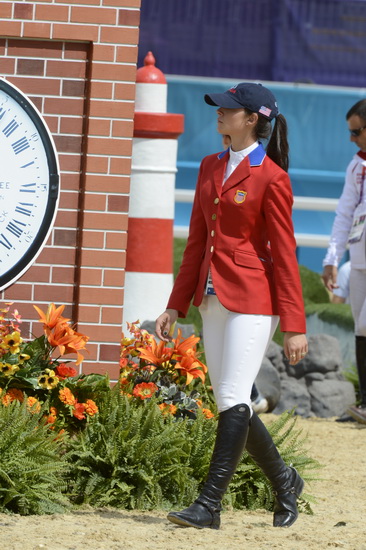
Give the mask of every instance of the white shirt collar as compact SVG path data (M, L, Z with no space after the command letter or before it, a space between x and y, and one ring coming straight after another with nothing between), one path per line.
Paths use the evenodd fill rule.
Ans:
M230 156L227 165L223 183L228 179L235 169L245 157L258 147L259 143L258 140L252 144L244 149L239 151L233 151L230 146L229 153Z

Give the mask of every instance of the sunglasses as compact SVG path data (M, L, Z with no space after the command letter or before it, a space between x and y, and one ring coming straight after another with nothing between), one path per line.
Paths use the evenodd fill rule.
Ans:
M365 128L366 130L366 126L356 129L349 129L351 136L358 137Z

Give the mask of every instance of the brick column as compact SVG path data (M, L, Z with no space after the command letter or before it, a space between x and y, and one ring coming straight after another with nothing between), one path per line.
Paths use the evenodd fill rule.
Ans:
M59 210L49 240L33 266L14 284L2 293L1 301L13 301L33 334L40 334L41 328L32 305L47 306L50 302L67 304L64 315L73 319L78 329L90 336L89 353L82 366L84 372L109 372L112 378L117 377L119 349L123 315L124 281L130 182L137 51L140 0L88 0L88 6L82 1L44 0L40 2L0 2L0 9L0 75L14 84L30 97L43 115L55 140L61 168L61 193Z

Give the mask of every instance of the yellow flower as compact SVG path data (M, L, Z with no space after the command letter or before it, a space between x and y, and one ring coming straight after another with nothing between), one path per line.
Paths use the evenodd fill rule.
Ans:
M57 386L59 382L59 378L58 377L54 375L54 371L50 371L53 372L53 375L44 374L39 377L38 380L38 384L41 388L50 390Z
M10 376L14 374L19 370L19 366L17 365L10 364L8 363L0 362L0 372L6 376Z
M45 372L49 377L54 377L55 375L55 371L51 369L47 368L46 367Z
M24 353L20 353L22 354L19 354L19 364L21 364L21 365L26 361L30 359L30 356Z
M20 345L23 341L23 340L20 335L20 332L16 331L13 331L12 333L5 336L1 345L0 346L3 349L9 350L11 354L15 354L19 353L20 349Z

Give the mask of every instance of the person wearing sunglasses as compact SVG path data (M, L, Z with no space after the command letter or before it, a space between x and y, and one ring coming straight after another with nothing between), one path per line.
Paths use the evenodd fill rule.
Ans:
M207 478L197 499L185 510L169 513L168 518L173 523L186 527L219 529L221 502L245 449L269 479L275 494L274 527L290 527L298 517L297 498L303 490L304 482L295 468L282 459L267 429L253 409L251 402L252 387L279 320L284 336L284 351L291 365L295 365L307 354L306 326L301 284L296 256L296 245L291 215L293 196L288 173L287 119L279 112L276 100L271 91L260 84L243 82L222 93L209 93L204 96L205 103L216 108L217 129L220 134L230 136L230 146L225 151L207 156L201 161L187 242L181 266L165 311L156 320L156 334L161 340L169 341L169 329L178 317L186 317L192 297L202 316L205 353L211 381L219 413L215 443ZM264 149L262 139L268 146Z
M356 363L359 381L359 390L360 404L347 408L347 413L360 423L366 424L366 236L365 232L366 214L366 190L365 186L366 170L366 99L362 99L352 106L346 115L347 122L351 140L359 149L349 164L346 173L344 188L337 207L328 249L323 262L323 279L326 286L331 292L338 288L337 278L338 272L338 267L348 244L350 255L351 266L350 281L350 303L355 324Z

